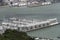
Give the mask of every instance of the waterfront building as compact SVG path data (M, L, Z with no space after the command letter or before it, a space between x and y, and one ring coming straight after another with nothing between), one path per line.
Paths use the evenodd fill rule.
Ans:
M13 2L13 3L20 2L28 2L26 1L31 2L35 1L40 2L60 2L59 0L0 0L1 3L1 1L6 3Z
M46 0L3 0L4 3L9 5L10 6L24 6L32 4L36 4L44 2L46 2Z

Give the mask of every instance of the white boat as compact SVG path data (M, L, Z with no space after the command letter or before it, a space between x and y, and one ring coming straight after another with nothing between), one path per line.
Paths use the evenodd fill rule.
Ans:
M18 19L14 17L13 18L9 18L9 20L5 21L2 22L2 27L5 29L12 29L13 30L14 29L20 31L24 31L25 32L38 29L47 27L58 24L60 23L57 21L57 18L50 19L43 21L37 21L33 20L21 19L18 18Z

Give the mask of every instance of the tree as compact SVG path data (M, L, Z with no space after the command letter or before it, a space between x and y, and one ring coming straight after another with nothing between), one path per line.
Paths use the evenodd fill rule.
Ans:
M0 36L1 38L0 39L3 40L35 40L29 36L24 32L19 32L15 30L9 30L11 29L7 30L6 29L5 33L4 33Z

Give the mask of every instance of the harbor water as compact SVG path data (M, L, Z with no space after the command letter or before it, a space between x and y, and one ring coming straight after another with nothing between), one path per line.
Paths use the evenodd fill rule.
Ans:
M16 16L17 15L23 18L32 19L37 20L41 20L41 21L54 18L57 18L58 22L60 22L60 3L58 3L54 4L45 6L35 7L30 8L28 7L17 7L19 8L15 7L16 8L12 7L11 8L7 7L0 7L0 19L2 19L6 16L10 16L8 15L13 16L13 15ZM60 25L58 25L54 26L45 28L32 31L26 33L30 36L35 37L39 37L52 38L58 38L56 37L60 36Z

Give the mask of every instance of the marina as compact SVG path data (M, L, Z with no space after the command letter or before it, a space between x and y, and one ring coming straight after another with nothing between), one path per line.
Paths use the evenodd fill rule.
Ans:
M7 19L6 21L6 19L2 21L2 28L6 30L7 29L13 29L11 30L15 29L16 30L25 32L38 29L51 26L58 24L59 24L57 20L57 18L49 19L48 19L45 21L43 21L31 20L22 19L13 17L14 18L9 18L9 20Z
M1 13L0 18L1 19L3 19L3 17L15 14L21 14L19 16L23 17L23 16L30 19L36 18L35 19L43 20L50 19L57 18L60 23L60 3L58 3L56 4L45 6L43 6L31 8L11 8L7 7L3 8L0 7L1 11L0 9L0 15ZM60 36L60 25L58 25L51 27L37 30L33 31L27 32L28 35L36 37L44 37L47 38L45 37L50 38L56 38L56 37ZM7 15L8 14L10 15ZM1 22L0 21L0 23L1 23Z

